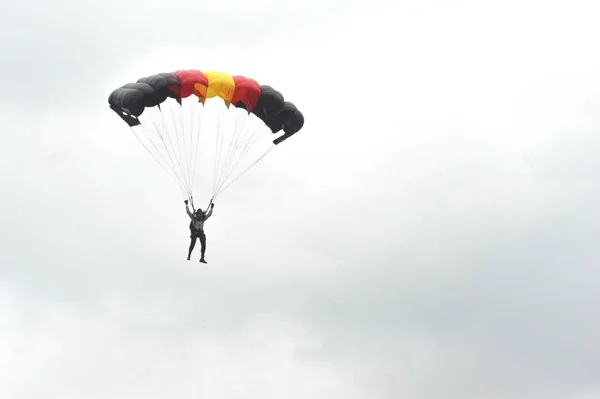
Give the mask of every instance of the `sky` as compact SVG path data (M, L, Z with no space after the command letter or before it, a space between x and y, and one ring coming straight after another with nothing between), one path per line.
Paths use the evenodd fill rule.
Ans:
M7 399L243 398L582 399L600 398L600 250L594 246L600 233L600 69L598 3L593 1L357 1L155 1L31 1L22 3L3 1L0 7L0 122L0 183L0 397ZM179 69L219 70L249 76L280 91L304 113L304 129L276 149L215 200L214 214L206 223L208 265L199 264L199 245L188 262L189 221L180 189L143 149L127 127L108 107L107 97L115 88L144 76Z

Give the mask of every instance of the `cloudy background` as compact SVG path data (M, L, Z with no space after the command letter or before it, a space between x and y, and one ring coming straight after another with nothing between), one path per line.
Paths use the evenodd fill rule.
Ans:
M600 247L596 247L600 231L600 57L598 47L600 6L592 1L361 1L166 1L31 1L22 3L2 1L0 12L0 121L0 397L4 399L315 398L600 399ZM207 225L209 265L185 261L189 226L180 191L106 104L112 89L145 75L182 68L212 69L244 74L279 89L306 115L305 128L224 193Z

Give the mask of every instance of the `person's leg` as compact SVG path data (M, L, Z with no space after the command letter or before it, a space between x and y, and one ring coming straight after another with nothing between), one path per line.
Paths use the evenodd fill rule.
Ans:
M187 260L190 260L191 254L195 246L196 241L197 237L195 233L193 231L190 236L191 239L189 247L188 255Z
M205 259L204 259L206 247L206 236L204 232L202 231L200 231L198 235L200 240L201 246L201 257L200 262L205 263L206 263Z

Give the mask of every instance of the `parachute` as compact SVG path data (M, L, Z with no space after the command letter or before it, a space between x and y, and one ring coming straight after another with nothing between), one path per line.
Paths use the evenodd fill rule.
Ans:
M292 102L285 100L282 94L270 86L260 84L252 78L216 71L178 70L171 73L161 73L141 78L134 83L129 83L114 90L108 98L110 108L126 122L142 145L171 176L179 186L184 196L193 201L193 191L198 171L205 171L212 166L213 178L211 202L273 149L299 131L304 126L304 116ZM274 139L273 134L284 133Z

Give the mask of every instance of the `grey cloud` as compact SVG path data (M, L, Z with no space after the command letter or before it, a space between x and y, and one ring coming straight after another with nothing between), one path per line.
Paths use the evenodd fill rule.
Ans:
M282 10L280 3L267 1L234 7L233 3L181 5L113 2L95 6L72 2L49 7L41 3L7 9L1 29L9 74L3 73L3 131L0 137L0 176L3 186L0 233L0 396L12 399L66 396L109 399L125 397L331 398L588 398L600 391L597 365L598 253L593 239L598 236L598 119L595 115L599 87L592 76L599 65L585 48L597 26L590 16L575 14L584 3L575 3L567 10L549 8L542 12L528 2L501 10L478 10L479 21L460 7L430 2L387 9L380 3L344 5L338 2ZM184 51L171 48L168 53L188 62L184 52L220 42L234 51L254 44L264 59L242 51L249 73L268 77L303 106L308 123L298 137L260 165L220 199L208 227L208 266L185 261L188 242L187 219L176 187L106 108L106 97L112 88L139 71L153 73L167 65L153 54L170 45L162 33L170 29ZM209 13L204 25L184 24L179 18L191 9ZM577 23L557 35L543 12ZM230 64L232 54L215 56L214 46L208 50L220 65ZM287 64L266 51L272 46L279 46ZM83 83L89 88L87 103L77 96ZM534 14L538 30L528 30ZM90 71L103 77L89 82ZM287 39L298 48L282 48ZM211 31L210 44L200 33Z

